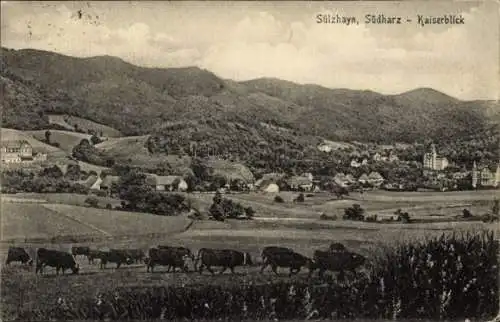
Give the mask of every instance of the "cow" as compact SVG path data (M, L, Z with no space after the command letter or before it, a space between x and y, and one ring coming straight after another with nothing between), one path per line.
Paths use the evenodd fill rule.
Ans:
M186 255L194 261L195 259L194 255L190 249L185 247L170 246L164 245L158 245L157 249L169 249L176 250L178 254Z
M74 256L70 253L60 251L56 250L51 250L43 248L39 248L37 251L37 260L35 274L39 272L43 274L43 269L45 266L56 267L56 274L58 275L61 269L63 276L66 269L71 269L74 275L79 273L79 266L76 262Z
M162 245L158 245L157 248L160 249L169 249L176 252L178 254L182 256L186 256L191 259L191 260L194 264L195 260L195 257L193 253L189 248L183 247L172 246ZM170 267L169 266L167 272L171 271L170 270ZM174 269L175 271L175 266Z
M126 264L129 265L133 263L133 261L126 250L110 249L110 251L101 251L99 252L100 264L100 268L102 269L106 268L106 264L109 262L110 263L115 263L117 264L116 268L119 269L122 264Z
M76 256L81 255L88 257L90 250L91 249L87 246L75 246L77 247L72 247L71 250L72 255L76 257Z
M148 252L149 257L145 260L147 267L147 272L153 272L155 265L167 266L168 268L167 272L169 272L172 267L174 272L176 267L181 268L184 272L188 272L188 268L185 261L188 256L171 248L151 248Z
M213 249L203 248L199 250L195 265L196 268L198 261L202 261L198 269L201 275L204 267L206 267L214 276L215 272L210 268L213 266L217 266L222 267L220 274L224 273L229 267L233 274L235 273L234 268L237 266L245 266L253 264L250 254L246 252L242 252L228 249Z
M349 271L355 273L356 269L362 265L366 262L366 258L359 254L351 252L346 251L342 252L335 252L316 250L313 256L313 260L311 268L309 272L309 276L311 276L314 270L319 269L319 277L323 277L325 271L339 272L338 278L343 281L344 277L344 272Z
M101 251L94 249L90 249L88 254L87 257L89 264L93 264L95 259L99 259L100 257Z
M127 249L126 251L129 257L136 263L138 263L144 260L145 256L145 254L143 250L139 249Z
M8 252L6 263L6 265L10 265L11 262L20 262L23 264L27 264L32 267L33 261L29 255L24 248L20 247L9 247Z
M268 262L268 258L274 254L285 253L291 253L295 252L292 249L283 247L275 246L268 246L263 249L263 250L261 254L262 262L261 274L267 266L269 266L265 263Z
M272 269L275 274L278 275L278 267L288 267L290 270L289 276L299 273L302 267L310 267L312 263L311 259L303 255L293 251L273 251L275 252L270 252L266 255L265 260L262 267L261 274L267 266L271 266Z

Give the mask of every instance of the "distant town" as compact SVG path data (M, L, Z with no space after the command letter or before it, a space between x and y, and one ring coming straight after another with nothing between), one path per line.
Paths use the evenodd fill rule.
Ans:
M472 166L454 164L445 157L440 155L435 144L430 144L420 160L409 160L404 153L409 147L392 147L382 146L363 149L350 147L346 149L334 150L331 144L324 143L317 146L318 151L327 156L334 153L342 156L324 169L296 174L279 171L235 177L216 173L202 183L195 184L196 180L180 175L160 175L152 173L146 173L148 185L158 191L258 191L275 193L281 191L317 192L330 190L335 186L358 191L380 189L392 191L416 191L420 189L438 191L449 191L479 189L497 189L500 181L500 164L489 165L474 161ZM49 166L46 153L39 152L26 140L1 141L1 160L4 169L29 169L35 167ZM88 189L90 193L104 191L109 195L113 182L119 181L119 176L114 174L112 170L105 170L100 173L93 171L87 172L77 169L78 174L73 182ZM78 168L78 161L73 165L57 166L63 176L72 168ZM208 158L217 159L216 155ZM4 184L3 189L10 189ZM400 155L397 151L404 151Z

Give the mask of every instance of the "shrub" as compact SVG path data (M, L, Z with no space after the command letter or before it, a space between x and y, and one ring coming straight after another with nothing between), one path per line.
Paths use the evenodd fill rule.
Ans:
M276 197L275 195L274 202L280 203L284 203L284 201L282 197L278 195Z
M84 202L86 206L97 208L99 202L97 198L93 197L89 197L85 199Z
M353 204L353 206L345 209L344 212L343 219L346 220L358 220L363 221L364 219L364 209L358 204Z
M109 203L106 204L106 209L111 210L112 209L112 205Z
M335 215L330 216L325 214L326 213L322 213L320 216L320 219L323 220L337 220L337 216Z
M304 202L305 200L304 194L302 193L301 193L294 199L296 203L297 202Z
M242 204L235 202L231 199L223 198L220 192L217 192L213 198L213 202L209 209L209 213L214 220L223 221L227 218L240 219L253 217L255 211L251 207L245 208Z

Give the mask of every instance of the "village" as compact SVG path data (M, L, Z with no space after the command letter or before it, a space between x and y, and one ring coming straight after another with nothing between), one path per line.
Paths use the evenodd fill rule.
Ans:
M283 191L313 192L332 191L332 187L341 187L351 191L362 191L382 189L389 191L415 191L419 190L436 191L449 191L483 189L497 189L500 181L500 165L493 166L474 161L471 167L451 163L446 157L440 156L435 145L431 144L420 161L402 159L393 148L384 146L363 151L359 149L339 152L343 154L343 158L330 163L326 175L324 169L296 174L290 174L284 170L258 174L254 173L246 176L227 176L215 173L205 182L194 184L192 179L181 175L159 175L145 172L147 184L157 191L179 191L183 192L204 191L227 191L276 193ZM47 160L47 154L37 151L25 140L17 141L1 141L1 161L5 172L14 169L29 169L34 167L49 167L55 165ZM87 172L78 170L78 176L73 180L88 189L89 193L108 195L112 194L112 186L119 181L120 176L114 174L112 170L104 170L99 173L92 171ZM77 168L78 160L74 163L56 165L61 171L64 176L70 167ZM321 144L316 149L326 155L333 153L331 145ZM390 169L391 171L377 171L377 169Z

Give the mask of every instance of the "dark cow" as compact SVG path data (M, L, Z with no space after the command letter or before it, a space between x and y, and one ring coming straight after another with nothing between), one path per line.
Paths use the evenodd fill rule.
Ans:
M32 267L33 261L29 255L24 248L20 247L9 247L8 252L6 263L6 265L10 265L11 262L20 262L23 264L27 264Z
M366 262L366 258L362 255L351 252L343 251L345 252L336 252L324 251L316 250L314 253L312 266L308 275L311 276L314 270L319 269L319 276L322 277L325 271L339 272L339 279L344 279L344 272L349 271L355 273L355 270Z
M88 254L87 257L89 264L93 264L95 259L100 259L101 253L101 251L94 249L90 249Z
M100 268L102 269L106 268L106 264L109 262L110 263L116 263L116 268L118 269L123 264L131 265L134 262L126 250L110 249L110 251L100 251L98 256L100 260Z
M149 256L146 261L147 267L147 272L153 272L155 265L167 266L167 272L170 272L171 267L175 273L175 268L181 268L184 272L188 272L188 268L186 264L187 255L182 254L182 252L178 252L174 249L166 248L161 249L159 248L151 248L148 253Z
M127 249L126 252L128 254L129 258L133 260L136 263L142 262L144 260L145 256L145 254L143 250L139 249Z
M261 254L262 262L261 274L268 265L267 263L269 258L275 254L286 253L291 253L295 252L292 249L283 247L275 246L269 246L264 248Z
M181 256L186 256L191 259L191 260L194 264L195 260L195 257L192 251L188 248L184 247L172 246L162 245L158 245L157 249L168 249L175 252L177 254ZM168 272L169 272L171 267L168 267L167 273ZM175 266L174 269L175 271Z
M79 265L77 264L73 255L69 253L56 250L51 250L43 248L39 248L37 251L37 255L36 274L39 272L43 274L43 269L45 266L56 267L56 274L58 275L61 269L63 276L66 269L71 269L74 274L78 274L79 270Z
M72 247L71 250L72 255L76 257L76 256L81 255L88 257L90 250L90 248L86 246L75 246L77 247Z
M169 249L174 250L179 254L188 256L190 258L194 261L195 259L194 255L190 249L185 247L170 246L164 245L158 245L158 249Z
M275 252L270 252L266 255L265 260L262 267L261 274L267 266L271 266L272 270L277 276L278 274L277 268L280 267L289 268L290 270L289 275L298 274L302 267L310 267L312 262L309 258L301 254L297 253L293 251L273 251Z
M229 267L233 274L235 266L240 266L253 265L250 253L245 252L241 252L233 250L227 249L213 249L203 248L199 250L195 265L197 268L197 262L200 261L202 262L198 268L200 275L202 272L205 266L212 274L216 274L210 267L215 266L222 267L220 274L224 273Z

